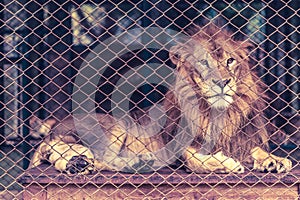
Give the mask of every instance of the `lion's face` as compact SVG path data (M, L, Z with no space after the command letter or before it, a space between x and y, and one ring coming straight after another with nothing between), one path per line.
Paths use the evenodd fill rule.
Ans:
M213 28L208 30L203 30L199 32L189 41L183 44L178 44L170 49L170 57L173 63L177 64L177 69L180 74L187 79L202 99L206 100L210 107L221 109L227 109L234 103L245 115L249 110L249 105L258 98L257 85L251 72L249 64L249 55L247 47L252 45L250 43L242 41L234 41L228 33Z
M237 66L237 60L227 53L225 51L220 59L216 59L208 52L204 48L204 50L198 57L194 56L195 61L192 64L192 68L194 69L192 73L192 80L197 85L199 90L202 95L212 107L221 108L227 108L234 101L233 97L236 93L237 89L237 78L235 74L235 70Z

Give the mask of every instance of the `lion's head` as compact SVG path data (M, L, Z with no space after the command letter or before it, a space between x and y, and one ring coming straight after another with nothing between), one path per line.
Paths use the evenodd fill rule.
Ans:
M197 85L197 90L200 95L211 107L221 109L227 109L232 106L240 109L240 111L246 115L249 111L249 102L250 104L258 99L259 87L256 81L259 81L251 71L251 69L249 58L249 49L252 45L251 43L244 41L239 41L233 40L230 34L214 25L210 25L203 28L194 28L192 31L192 38L184 44L178 45L171 48L170 55L172 62L177 65L177 69L181 75L187 78L191 85Z

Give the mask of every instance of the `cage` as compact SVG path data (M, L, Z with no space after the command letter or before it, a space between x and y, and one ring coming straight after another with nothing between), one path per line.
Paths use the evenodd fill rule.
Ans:
M299 87L299 0L284 1L280 0L266 1L262 0L248 1L239 0L213 1L137 0L125 1L73 0L69 1L55 0L3 0L0 4L0 26L1 30L0 45L1 81L0 130L0 199L101 199L229 199L233 198L258 199L272 199L276 198L293 199L299 198L299 148L300 142ZM84 117L100 114L119 118L131 117L136 125L132 128L147 130L153 136L165 128L162 124L166 123L165 115L167 111L162 108L161 103L174 84L176 77L176 66L170 61L170 48L183 39L189 40L188 31L197 26L203 27L212 22L231 32L230 36L238 40L250 40L253 46L250 52L257 77L265 86L260 95L269 97L263 100L266 106L263 110L266 129L268 133L268 143L272 154L290 159L293 165L291 171L284 173L260 172L250 169L241 174L208 172L204 173L186 172L182 163L176 164L182 157L172 148L171 153L176 157L166 164L159 163L157 168L148 166L149 162L142 162L142 171L122 170L94 172L90 174L69 174L55 169L52 165L44 164L29 170L30 160L54 126L79 113L85 114L73 122L77 131L83 124L91 129L79 133L78 138L83 141L83 145L101 157L106 147L107 139L93 119ZM175 140L176 149L186 149L191 139L180 136ZM53 151L61 155L65 153L50 147L49 151ZM143 120L150 120L150 125L142 126ZM183 120L182 129L191 124Z

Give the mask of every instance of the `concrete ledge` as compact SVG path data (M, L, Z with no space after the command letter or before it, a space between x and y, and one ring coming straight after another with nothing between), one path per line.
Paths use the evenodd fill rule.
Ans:
M69 176L63 173L58 172L53 168L47 165L42 166L27 171L18 181L26 187L22 198L27 199L122 199L139 199L147 197L147 199L177 199L181 198L186 199L198 199L202 198L213 199L231 199L235 198L256 199L298 199L300 176L300 169L294 169L292 172L283 174L265 173L260 173L248 171L243 174L201 174L187 173L182 170L177 170L163 169L157 172L146 174L129 174L105 171L98 174Z

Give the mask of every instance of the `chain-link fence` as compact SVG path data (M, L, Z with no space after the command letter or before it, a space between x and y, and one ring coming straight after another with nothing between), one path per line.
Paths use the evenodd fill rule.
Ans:
M23 0L3 0L0 4L0 53L1 72L0 139L0 199L28 198L55 199L65 198L84 199L138 199L185 199L246 198L263 198L270 191L275 195L289 197L298 195L298 176L300 135L299 64L299 22L300 2L296 0L250 1L172 1L136 0L132 1L44 0L27 1ZM267 106L263 109L270 153L290 159L294 163L290 172L273 173L274 170L259 172L251 167L243 169L241 174L236 174L234 168L222 174L209 169L201 173L186 167L189 160L183 152L195 143L199 126L194 127L194 119L181 120L185 113L194 111L195 107L189 110L166 110L164 102L168 101L165 96L175 89L175 97L179 92L176 65L170 57L170 51L176 44L188 42L191 27L200 26L204 28L208 22L213 22L223 29L227 29L236 40L249 40L255 45L250 49L252 70L256 70L257 76L266 86L258 95ZM56 153L66 162L61 172L47 163L28 169L35 151L38 159L44 158L54 164L60 161L59 157L50 157ZM242 45L233 50L230 46L224 52L233 57L227 60L227 68L233 61L244 62L248 58L235 58L235 53L242 49ZM167 149L158 160L147 153L154 151L151 145L158 145L159 149ZM256 86L251 86L237 97L222 97L227 103L243 97ZM152 137L157 141L163 140L164 144L149 144L142 139ZM91 173L76 175L81 169L100 167ZM66 143L75 151L73 158L67 158ZM95 163L94 158L104 159L109 154L105 166ZM221 83L213 79L222 88L235 82L229 80ZM256 118L247 115L248 123L255 123ZM252 141L239 141L237 149ZM203 113L193 118L205 124L205 120L201 121ZM221 114L208 124L213 124L225 115ZM248 101L251 110L257 110L253 103ZM174 55L180 62L184 62L181 55ZM233 119L230 127L240 126ZM212 103L207 105L207 109L215 110ZM225 166L230 157L226 160L218 160ZM177 125L165 126L170 120ZM195 69L185 75L192 77ZM192 78L194 84L203 80ZM110 124L103 132L103 124ZM229 91L234 90L235 86L229 86ZM256 127L255 131L259 131L263 127ZM128 137L127 132L135 133ZM33 166L40 164L35 160Z

